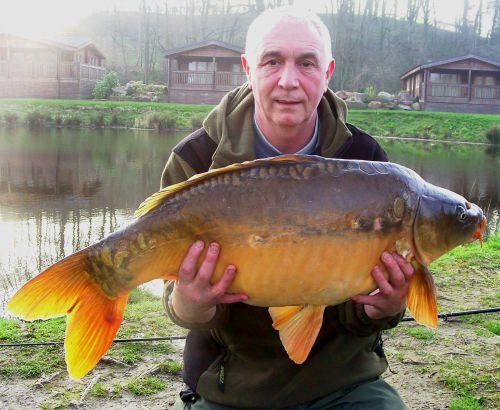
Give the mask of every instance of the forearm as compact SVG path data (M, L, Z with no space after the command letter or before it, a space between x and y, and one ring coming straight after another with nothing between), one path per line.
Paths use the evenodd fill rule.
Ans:
M351 300L339 305L327 308L325 312L325 318L336 331L342 333L349 333L361 337L365 336L395 327L400 321L404 314L404 310L393 316L377 319L373 319L368 316L365 310L365 305L356 303Z

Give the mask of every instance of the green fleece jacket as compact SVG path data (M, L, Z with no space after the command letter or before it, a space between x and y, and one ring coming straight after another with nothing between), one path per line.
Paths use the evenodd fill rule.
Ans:
M306 362L298 366L289 359L282 345L277 331L272 328L272 321L266 308L255 307L241 303L219 306L213 320L202 326L191 326L179 320L169 305L168 298L173 287L171 283L166 289L164 300L167 312L174 321L183 326L194 329L188 338L184 355L186 380L201 396L210 401L239 408L254 409L277 409L310 401L355 384L381 375L387 367L387 362L380 345L380 331L397 325L402 315L380 320L372 320L365 314L363 306L349 301L325 310L324 321L316 342ZM218 168L232 163L255 159L253 113L254 102L252 92L244 86L227 94L208 116L203 124L204 132L217 145L212 155L210 168ZM346 124L347 106L329 89L322 99L318 108L320 119L320 153L326 157L334 157L352 136ZM182 181L194 175L196 171L174 150L168 161L162 176L162 186ZM371 140L370 145L379 146Z

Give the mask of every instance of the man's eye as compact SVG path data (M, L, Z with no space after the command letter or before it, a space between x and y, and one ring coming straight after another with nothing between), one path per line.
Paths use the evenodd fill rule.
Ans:
M271 60L269 60L265 62L265 65L272 66L274 66L278 64L277 60L273 59Z
M309 61L306 61L302 63L302 66L306 68L310 68L314 66L314 64L313 63Z

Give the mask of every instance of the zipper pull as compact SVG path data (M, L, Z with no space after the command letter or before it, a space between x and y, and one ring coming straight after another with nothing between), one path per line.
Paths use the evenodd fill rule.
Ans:
M225 390L225 365L224 360L220 362L219 369L218 376L219 374L218 381L218 387L221 392L224 392Z

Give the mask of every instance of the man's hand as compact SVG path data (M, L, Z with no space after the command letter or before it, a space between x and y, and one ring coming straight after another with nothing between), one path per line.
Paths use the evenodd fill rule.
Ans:
M414 271L413 266L402 257L396 253L384 252L381 259L388 274L388 278L386 279L380 267L376 265L372 271L372 275L378 286L378 290L369 295L358 295L351 298L355 303L364 304L365 313L371 318L375 320L393 316L402 311L406 306L406 297L409 283Z
M202 262L199 269L197 270L198 261L204 249L204 241L197 241L189 249L179 269L178 280L171 295L172 299L172 306L175 313L180 319L188 323L205 323L211 320L215 314L215 308L217 304L241 302L247 300L248 296L242 293L232 294L226 292L235 277L236 267L230 264L226 269L218 282L212 285L210 281L214 273L220 250L219 244L215 243L210 244L205 257Z

